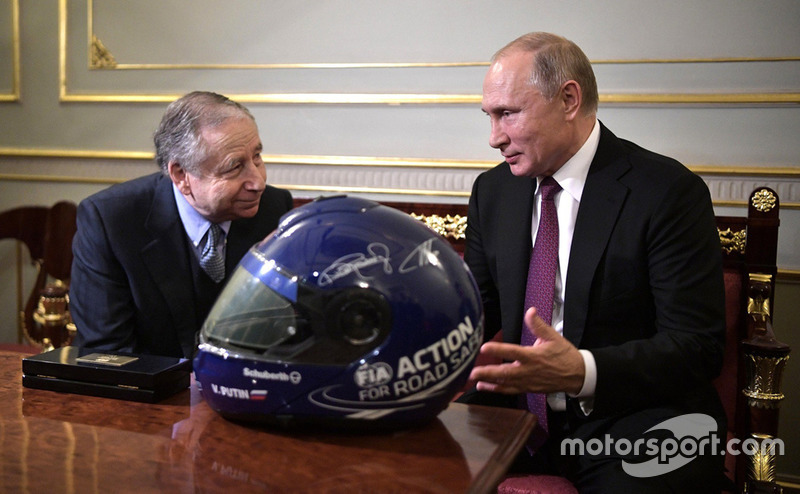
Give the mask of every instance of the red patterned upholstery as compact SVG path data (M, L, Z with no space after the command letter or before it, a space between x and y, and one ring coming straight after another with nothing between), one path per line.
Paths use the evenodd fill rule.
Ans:
M744 396L741 391L741 384L743 380L739 351L740 342L746 337L746 329L742 323L742 301L744 297L742 286L742 276L738 269L727 267L724 271L724 278L726 297L726 344L722 370L720 375L714 382L728 419L728 440L738 436L737 432L742 430L743 423L737 424L737 419L742 422L742 416L736 412L744 407ZM732 455L726 455L725 462L726 473L733 482L736 470L736 457Z
M497 494L578 494L578 490L566 479L562 477L547 475L529 475L525 476L509 476L501 482L497 489Z

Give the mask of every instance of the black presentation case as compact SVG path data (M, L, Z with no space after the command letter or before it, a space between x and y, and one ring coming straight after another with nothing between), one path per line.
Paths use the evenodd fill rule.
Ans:
M23 382L24 387L142 402L153 403L160 401L189 387L191 378L192 365L191 360L151 355L140 355L66 346L44 353L24 358L22 362Z

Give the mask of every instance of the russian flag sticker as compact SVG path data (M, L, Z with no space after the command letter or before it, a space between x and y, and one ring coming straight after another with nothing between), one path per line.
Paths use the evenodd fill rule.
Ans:
M249 394L250 396L250 400L253 401L261 401L266 399L267 391L265 390L251 390Z

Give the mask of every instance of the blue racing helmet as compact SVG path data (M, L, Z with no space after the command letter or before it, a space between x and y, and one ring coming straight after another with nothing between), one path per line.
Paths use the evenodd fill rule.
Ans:
M479 291L467 266L447 241L418 221L400 211L365 199L338 196L319 199L286 213L275 232L249 250L236 269L203 325L193 369L203 395L211 408L231 419L287 424L300 423L330 424L360 428L400 428L433 420L465 384L483 338L483 314Z

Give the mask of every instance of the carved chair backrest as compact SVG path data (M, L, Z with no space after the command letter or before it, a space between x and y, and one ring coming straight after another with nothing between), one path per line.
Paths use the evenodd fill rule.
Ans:
M26 245L37 271L36 279L20 316L20 331L27 341L43 349L60 346L67 343L66 322L68 315L66 306L72 259L72 239L76 231L76 205L68 201L61 201L51 207L39 206L26 206L13 209L0 213L0 239L11 238L16 239Z
M762 442L777 438L779 405L783 398L781 390L781 376L791 348L776 339L772 327L777 266L777 249L780 203L775 191L765 186L754 189L749 199L747 217L717 216L717 223L722 249L726 290L726 321L727 331L726 354L721 375L715 383L727 413L729 438L749 439ZM727 455L726 465L739 490L759 488L772 490L775 486L774 455Z

